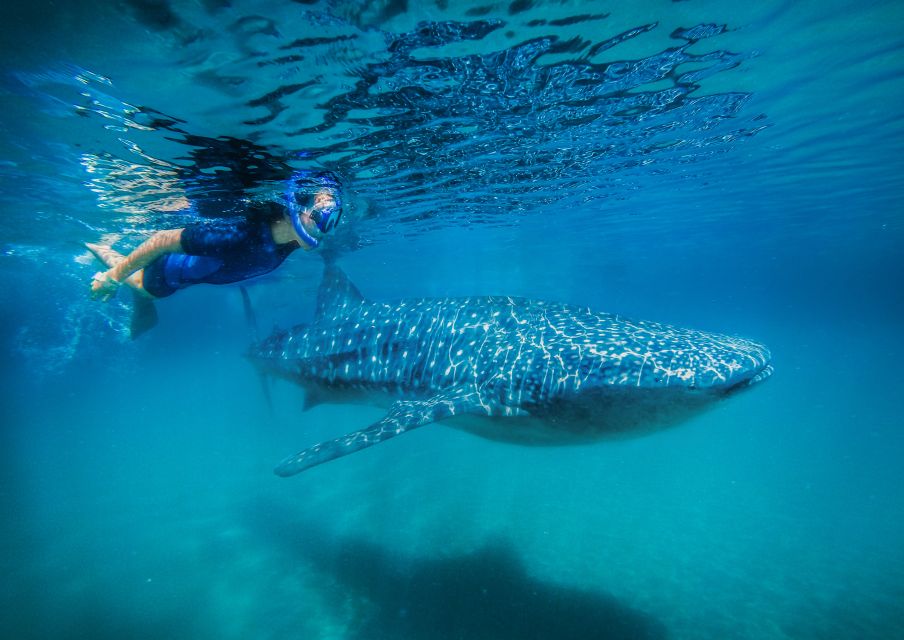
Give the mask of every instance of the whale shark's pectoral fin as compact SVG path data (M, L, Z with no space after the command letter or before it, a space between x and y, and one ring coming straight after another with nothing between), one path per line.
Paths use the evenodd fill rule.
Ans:
M278 475L284 477L292 476L312 467L380 443L412 429L456 415L472 412L481 409L479 395L473 387L469 390L461 389L447 391L425 400L411 401L398 401L393 404L385 417L365 429L313 446L283 460L273 471Z

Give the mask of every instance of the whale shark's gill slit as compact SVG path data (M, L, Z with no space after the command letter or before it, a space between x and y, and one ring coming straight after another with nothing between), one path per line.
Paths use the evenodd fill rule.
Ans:
M768 378L773 374L774 370L771 364L763 367L763 369L755 376L750 380L748 384L753 384L758 383Z

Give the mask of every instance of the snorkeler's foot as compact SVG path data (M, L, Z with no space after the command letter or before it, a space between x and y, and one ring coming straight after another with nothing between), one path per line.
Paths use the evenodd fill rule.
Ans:
M114 250L110 246L106 245L90 243L85 243L85 247L101 262L109 269L116 266L125 259L125 256Z

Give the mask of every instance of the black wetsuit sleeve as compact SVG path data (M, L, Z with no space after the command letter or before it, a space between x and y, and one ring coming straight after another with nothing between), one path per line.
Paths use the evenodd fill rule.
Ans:
M181 236L182 249L186 254L199 256L220 257L239 251L251 242L254 232L254 226L247 219L204 222L189 224L184 229Z

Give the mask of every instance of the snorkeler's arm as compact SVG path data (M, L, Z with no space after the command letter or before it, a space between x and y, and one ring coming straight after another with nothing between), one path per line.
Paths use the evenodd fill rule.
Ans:
M145 267L162 255L168 253L179 253L183 252L181 241L183 229L158 231L134 250L123 260L107 272L107 276L118 282L121 282L137 271Z

